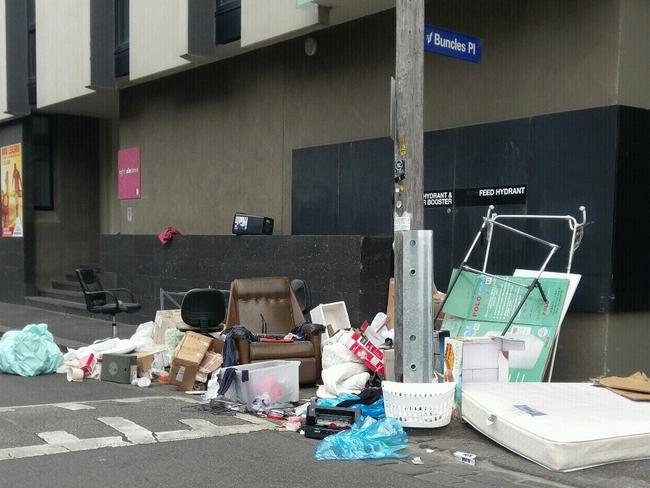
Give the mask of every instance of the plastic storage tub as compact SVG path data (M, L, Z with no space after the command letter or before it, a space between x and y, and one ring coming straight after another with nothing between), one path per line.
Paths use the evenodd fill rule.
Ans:
M402 383L383 381L382 386L386 416L392 417L398 420L403 427L432 428L445 426L450 423L454 399L455 383Z
M248 410L257 410L282 406L299 400L299 361L274 360L241 365L233 367L236 371L236 377L226 395L239 403L246 404Z

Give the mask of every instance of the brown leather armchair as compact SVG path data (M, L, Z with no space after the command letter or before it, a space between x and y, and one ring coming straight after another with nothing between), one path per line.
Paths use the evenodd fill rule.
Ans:
M264 278L239 279L232 281L224 333L233 325L242 325L255 334L265 333L269 334L286 335L296 326L304 323L304 318L287 277L270 277ZM314 384L321 376L321 357L320 334L313 328L307 327L310 336L308 341L299 341L287 343L252 342L242 339L235 339L239 365L253 362L275 360L293 360L300 361L299 380L301 384ZM266 325L266 331L262 331L264 321Z

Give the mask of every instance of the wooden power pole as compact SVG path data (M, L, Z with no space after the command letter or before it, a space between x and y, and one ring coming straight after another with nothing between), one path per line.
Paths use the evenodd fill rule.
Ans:
M396 119L395 160L405 161L404 180L396 183L395 204L395 230L410 229L414 230L423 229L423 94L424 72L424 0L396 0L396 80L395 85Z
M424 0L396 0L396 71L394 93L395 106L393 135L395 140L394 152L395 162L394 224L395 234L395 370L397 380L407 382L430 382L433 374L432 265L432 231L423 231L423 93L424 71Z

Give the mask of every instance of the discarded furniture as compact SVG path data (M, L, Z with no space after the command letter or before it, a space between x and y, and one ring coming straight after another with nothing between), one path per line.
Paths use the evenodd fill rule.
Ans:
M233 326L242 325L254 334L285 336L296 326L304 323L302 312L287 277L269 277L264 278L238 279L232 282L226 320L225 334ZM301 384L309 383L313 384L321 375L321 360L320 333L315 335L310 334L309 340L290 342L252 342L242 339L236 339L236 347L239 364L280 359L300 361L299 379ZM309 332L310 327L304 326L302 332Z
M298 302L300 309L305 316L312 307L312 300L310 287L308 285L304 280L300 279L295 279L291 281L291 288Z
M97 313L107 315L111 315L112 321L112 336L117 338L117 328L116 315L120 313L132 313L141 310L141 305L135 301L134 295L130 290L123 288L104 289L102 285L96 269L92 268L80 268L75 271L83 292L86 304L87 310L92 313ZM119 296L128 297L126 301L119 299Z
M176 327L183 332L191 331L206 334L212 332L217 332L223 328L223 321L226 315L225 302L223 295L219 290L212 288L191 289L184 295L181 306L181 317L183 322Z

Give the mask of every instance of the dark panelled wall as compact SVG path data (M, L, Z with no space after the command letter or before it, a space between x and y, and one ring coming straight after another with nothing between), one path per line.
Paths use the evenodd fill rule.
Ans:
M647 220L648 216L650 191L650 110L622 107L619 113L619 132L618 161L616 177L617 184L615 197L614 242L612 255L613 277L613 293L616 311L647 311L650 307L650 287L647 282L650 269L650 253L648 249L650 242L650 226Z
M186 291L192 288L212 286L221 289L228 289L232 279L265 276L287 276L291 279L300 278L308 283L312 292L313 306L334 301L345 301L352 323L359 326L364 319L372 319L376 313L386 309L387 285L392 266L391 239L354 236L177 236L164 247L154 235L104 235L101 240L101 261L104 271L117 273L118 286L130 288L143 306L142 314L119 318L120 320L143 321L153 320L159 301L159 288L169 291Z
M0 237L0 301L15 302L22 302L25 295L25 279L26 275L25 258L25 239L20 237L12 238ZM22 123L18 122L4 127L0 130L0 146L23 142L23 128ZM25 173L26 165L25 148L23 143L23 183L27 180ZM24 219L27 216L24 207L23 211ZM27 224L25 225L24 232L28 232Z
M550 214L578 216L578 207L585 204L589 221L581 247L575 256L572 271L584 275L572 304L572 311L595 312L648 310L650 302L642 274L648 267L648 256L642 252L649 233L638 211L647 207L644 195L650 181L648 175L648 111L621 107L604 107L424 133L424 191L441 191L507 185L527 185L526 203L496 206L499 214ZM293 234L360 233L390 235L392 231L392 141L386 138L295 150L293 161ZM434 229L434 273L436 285L446 290L452 268L460 263L478 229L487 210L486 206L454 206L425 209L425 228ZM497 231L494 237L489 270L498 273L511 273L516 268L539 268L545 255L543 248ZM562 246L547 268L554 271L565 271L570 234L566 223L519 222L513 225ZM480 266L484 242L482 238L473 265Z

